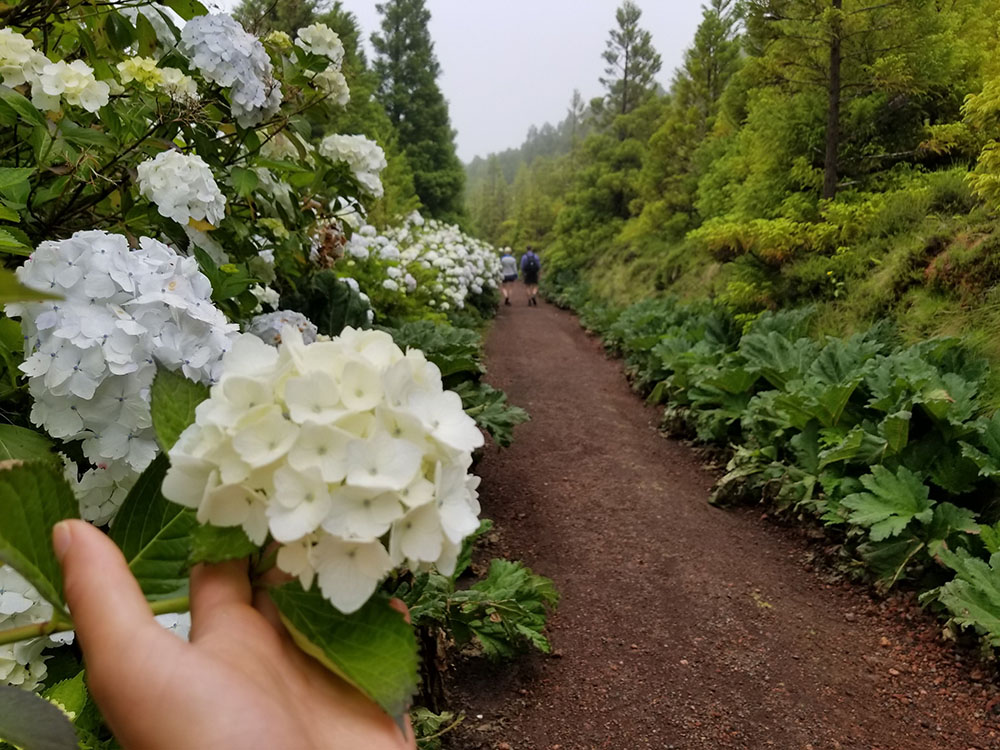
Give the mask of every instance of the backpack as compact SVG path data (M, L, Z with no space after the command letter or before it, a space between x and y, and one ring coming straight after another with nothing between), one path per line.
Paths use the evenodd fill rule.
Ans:
M526 256L526 260L523 270L529 273L537 273L540 269L540 265L538 257L533 252L529 252Z

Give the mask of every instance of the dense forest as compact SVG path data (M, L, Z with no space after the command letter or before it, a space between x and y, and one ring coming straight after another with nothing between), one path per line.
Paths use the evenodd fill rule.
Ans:
M842 333L862 329L889 313L911 340L938 333L964 333L992 358L1000 357L1000 345L990 332L998 318L994 287L999 278L994 212L1000 198L995 175L1000 152L1000 81L997 61L999 3L994 0L747 0L712 0L666 92L648 72L660 64L636 6L627 1L619 11L605 51L605 95L586 103L574 92L564 121L532 130L522 146L469 164L467 202L471 222L482 236L500 244L541 246L550 278L585 280L597 297L620 304L667 292L689 299L708 296L749 320L764 310L810 302L820 306L814 324L819 332Z

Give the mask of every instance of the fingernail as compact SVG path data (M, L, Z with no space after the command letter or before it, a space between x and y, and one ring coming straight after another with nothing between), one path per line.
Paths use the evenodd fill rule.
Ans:
M61 563L69 548L72 540L72 531L69 523L62 521L54 526L52 531L53 549L56 557Z

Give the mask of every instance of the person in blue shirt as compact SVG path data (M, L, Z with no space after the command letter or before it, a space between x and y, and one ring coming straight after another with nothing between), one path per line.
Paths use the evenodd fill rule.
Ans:
M537 306L537 296L539 275L541 268L540 260L530 244L521 259L520 266L523 280L528 292L529 300L529 305Z

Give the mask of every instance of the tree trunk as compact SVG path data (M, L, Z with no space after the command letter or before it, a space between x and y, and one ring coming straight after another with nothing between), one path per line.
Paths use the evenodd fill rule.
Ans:
M841 76L842 57L841 36L842 28L839 14L843 0L832 0L833 9L838 12L832 21L830 43L830 61L825 161L824 168L823 198L832 199L836 197L838 181L838 158L840 135L840 114L842 89Z

